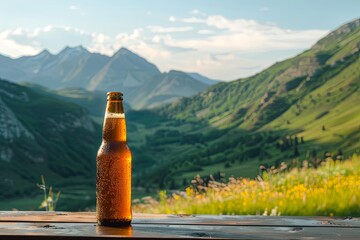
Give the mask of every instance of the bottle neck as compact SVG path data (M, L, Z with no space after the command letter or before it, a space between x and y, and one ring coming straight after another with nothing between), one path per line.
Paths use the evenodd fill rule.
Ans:
M127 141L126 134L127 134L126 129L126 124L124 111L122 101L120 100L108 100L106 109L105 113L103 129L103 140L108 141L118 141L125 142Z

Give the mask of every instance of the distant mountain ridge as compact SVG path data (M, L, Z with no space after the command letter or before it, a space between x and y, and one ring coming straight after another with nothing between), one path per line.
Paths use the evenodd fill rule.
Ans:
M119 49L114 55L110 57L96 53L92 53L80 45L76 47L66 47L56 55L50 53L49 51L45 50L34 56L26 56L15 59L10 58L0 55L0 77L18 83L23 82L27 82L41 85L51 89L76 88L83 88L90 91L120 91L124 92L126 101L135 109L153 107L183 97L191 96L206 89L210 85L217 83L218 81L209 79L197 73L192 73L174 74L175 72L180 73L180 71L171 71L168 73L161 73L157 67L140 56L125 48Z
M186 73L189 75L193 78L206 84L211 85L221 82L221 81L213 79L211 79L200 74L195 72L190 72L192 73Z

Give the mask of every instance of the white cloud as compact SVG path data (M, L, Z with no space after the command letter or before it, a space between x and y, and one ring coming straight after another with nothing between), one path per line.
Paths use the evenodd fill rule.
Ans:
M130 33L120 33L114 37L106 36L102 34L94 33L92 35L92 43L88 49L93 52L99 52L110 56L122 47L126 47L142 56L151 61L161 58L162 59L167 59L172 54L168 50L163 47L159 42L149 40L148 41L144 35L145 29L141 28L137 28Z
M240 19L230 20L222 16L218 15L214 16L210 16L205 20L204 20L207 25L210 26L215 27L219 29L228 29L229 31L236 32L253 31L255 27L256 29L257 30L263 30L269 26L265 25L259 24L256 21L252 20Z
M171 27L153 26L149 26L146 28L150 29L151 32L156 33L170 33L181 32L185 32L193 30L194 28L190 26L182 27Z
M260 8L260 11L269 11L270 9L269 8L265 6L265 7Z
M75 11L79 9L76 5L71 5L69 8L70 10Z
M27 34L28 37L30 38L38 36L40 34L51 31L53 28L53 26L51 25L47 25L49 26L46 26L42 28L36 28L32 31L28 31Z
M168 35L157 35L153 36L152 41L154 43L165 43L169 45L174 45L173 40L171 36L172 35L166 34Z
M114 52L113 46L112 46L114 41L111 37L101 33L95 33L95 32L91 34L91 38L92 38L90 45L84 47L87 47L89 51L94 52L96 52L111 56Z
M237 59L237 58L236 54L232 53L224 53L222 54L214 55L214 58L219 61L233 61Z
M12 32L13 35L20 35L24 34L24 29L20 28L18 28L13 31Z
M75 5L71 5L69 8L69 10L78 14L81 16L85 16L86 15L84 11L80 11L82 10L77 6Z
M169 19L170 22L176 22L193 23L206 23L206 19L203 19L198 17L182 18L177 18L173 16L170 16Z
M67 26L60 26L46 25L48 26L36 28L32 30L28 30L20 28L13 30L8 30L0 33L1 38L0 41L1 48L0 52L8 55L12 57L17 57L23 55L32 55L36 54L40 51L45 48L51 51L56 53L62 49L67 45L71 46L80 45L89 45L92 39L91 34L81 29L71 27Z
M138 29L134 29L132 33L131 34L125 33L120 34L116 36L116 40L114 45L116 50L117 50L121 47L126 47L138 53L149 60L153 60L160 57L161 58L165 58L170 57L171 53L156 43L155 44L150 42L151 41L147 41L144 35L144 29L140 28Z
M204 34L205 35L210 34L214 34L215 32L211 30L205 29L201 29L203 30L199 30L198 33L199 34Z
M199 51L219 52L242 51L251 52L297 49L302 49L310 47L316 40L325 35L329 31L319 30L307 30L299 31L284 29L272 24L261 24L253 20L241 19L237 19L231 20L219 15L215 16L210 16L206 18L198 18L176 19L176 21L187 23L203 23L203 24L213 28L213 30L200 31L197 33L212 33L208 31L213 31L216 33L206 38L198 38L194 37L185 39L177 39L168 37L164 43L174 47L180 47L187 48L192 47Z
M206 23L206 20L196 17L189 17L191 18L176 19L174 20L180 21L186 23Z
M253 74L277 61L291 57L302 50L310 47L321 37L329 32L325 30L298 30L284 29L272 23L260 23L250 19L229 19L219 15L214 16L182 18L172 16L169 20L173 22L182 22L194 27L194 30L200 27L204 27L196 32L202 36L194 35L185 38L169 34L157 34L151 39L155 43L167 47L190 49L195 49L191 52L177 53L172 52L170 60L174 67L188 71L196 71L215 78L224 79L234 79L240 77L244 77ZM165 68L170 68L170 63L160 59L155 60Z
M206 14L197 9L193 9L190 13L193 15L207 16L206 15Z
M25 55L34 55L38 53L40 49L35 46L32 46L31 43L26 44L22 44L15 41L9 37L12 33L14 35L22 33L22 30L17 29L14 31L7 30L5 31L0 33L0 53L11 57L17 57Z
M115 36L110 36L103 33L89 32L85 30L68 26L57 26L49 25L42 27L36 28L32 30L27 30L20 28L0 32L0 53L13 57L17 57L25 55L34 55L38 53L43 49L47 49L54 53L58 52L66 46L73 46L82 45L92 52L96 52L111 56L121 47L126 47L138 53L149 60L153 60L159 58L167 58L172 54L169 50L163 47L162 43L153 42L145 37L144 32L153 33L147 28L138 28L129 33L124 32L120 33ZM183 31L192 29L192 27L167 29L167 28L156 27L153 30L163 33L166 32Z

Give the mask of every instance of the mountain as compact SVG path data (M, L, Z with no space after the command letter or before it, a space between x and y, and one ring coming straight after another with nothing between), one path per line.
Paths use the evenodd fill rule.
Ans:
M131 102L136 102L132 106L137 109L146 108L150 108L166 103L171 102L182 97L188 97L207 88L207 85L199 81L195 80L187 74L183 72L173 70L166 73L164 73L146 82L142 86L135 90L130 92L126 98Z
M122 48L117 52L115 53L107 63L90 81L86 89L93 90L101 90L108 91L108 90L116 87L129 88L139 87L151 79L155 76L161 74L157 67L139 56L124 48Z
M197 80L202 82L203 83L210 85L214 85L214 84L222 82L219 80L211 79L198 73L194 72L191 73L187 73L189 76Z
M55 188L64 190L68 194L76 192L75 188L94 190L95 160L96 152L101 140L101 131L100 126L94 123L89 116L86 109L68 101L62 101L58 98L47 93L42 95L40 90L36 91L28 87L18 85L4 80L0 80L0 190L0 199L28 197L33 197L39 194L41 190L37 190L36 183L40 182L40 176L43 175L52 182Z
M34 56L26 56L15 59L13 59L0 55L0 76L17 83L24 82L41 85L51 89L81 88L91 91L107 92L108 91L122 91L125 96L125 100L130 104L132 108L148 108L160 105L182 97L190 96L204 90L214 82L201 75L181 73L174 78L172 72L176 72L180 73L180 71L171 71L168 73L161 73L157 67L140 56L125 48L121 48L111 57L95 53L91 53L86 49L81 46L75 47L67 47L57 54L54 55L45 50Z
M300 160L308 159L311 165L317 165L326 156L331 155L340 159L360 150L360 37L360 18L342 26L317 42L312 48L290 59L277 63L256 75L231 82L217 84L190 98L184 98L151 111L133 112L129 115L131 128L137 130L129 132L129 139L134 139L131 146L135 149L136 167L145 170L136 173L138 177L137 184L156 184L160 187L176 188L188 184L185 179L190 179L197 174L218 176L219 171L230 175L254 177L258 172L258 165L279 166L282 161L299 159L289 164L297 166L301 164ZM140 130L145 136L141 138L135 133Z
M207 88L209 86L189 76L185 73L178 71L171 71L168 73L161 73L154 64L152 64L139 56L124 48L121 48L110 60L90 81L90 83L87 88L89 90L100 90L107 91L115 88L122 89L125 94L125 100L130 103L131 107L138 109L141 108L149 108L186 96L190 96Z
M22 69L16 64L15 63L14 59L12 59L8 57L0 55L0 76L1 78L5 78L8 76L10 76L14 78L15 79L24 79L26 76L26 72Z

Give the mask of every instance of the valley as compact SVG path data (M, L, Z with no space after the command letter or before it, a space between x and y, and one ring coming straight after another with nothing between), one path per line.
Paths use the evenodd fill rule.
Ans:
M160 74L163 82L159 85L148 79L135 91L125 90L124 99L130 99L125 105L129 145L133 153L133 187L138 189L137 196L156 193L159 189L183 189L188 186L193 177L198 174L205 178L226 179L231 176L255 178L261 165L266 168L279 167L284 161L289 167L301 166L306 159L314 168L326 157L341 160L360 152L360 18L340 27L318 41L313 47L294 57L277 63L253 76L228 82L220 82L210 85L198 82L193 75L178 71L163 73L156 72L156 67L123 49L96 74L86 88L46 88L37 80L19 84L19 78L13 83L6 80L0 80L0 140L2 144L0 150L0 185L3 190L0 194L0 201L13 197L28 199L37 195L36 183L45 172L50 185L64 193L64 199L77 199L58 208L72 210L85 209L94 205L95 157L101 138L101 124L106 101L104 90L116 81L110 79L112 66L119 60L124 67L138 59L145 67L136 73L142 75L146 71L154 71L154 75ZM128 79L117 86L120 90L124 83L134 82ZM127 68L124 75L134 74ZM129 58L120 59L125 54L130 54ZM100 89L93 86L107 86ZM75 192L83 192L81 197Z

